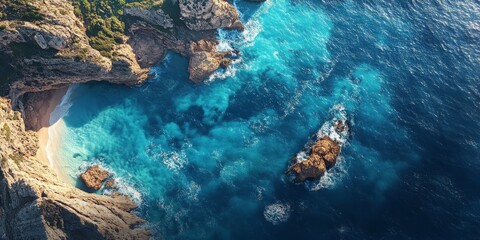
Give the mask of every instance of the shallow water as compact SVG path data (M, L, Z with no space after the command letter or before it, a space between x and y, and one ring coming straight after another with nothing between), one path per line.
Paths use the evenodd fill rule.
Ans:
M262 4L235 2L248 29L242 34L220 31L221 49L238 48L243 52L241 58L231 67L214 75L207 84L195 85L188 80L186 59L172 53L153 70L158 76L137 88L95 83L72 86L57 113L62 115L61 144L58 155L74 182L81 186L75 177L90 164L99 163L114 172L122 191L129 194L140 203L139 214L147 219L157 238L179 239L316 238L393 238L470 239L480 236L480 184L477 178L480 167L480 94L478 70L480 66L480 6L478 1L336 1L270 0ZM302 185L291 184L284 174L292 158L323 125L344 113L350 121L352 134L346 141L338 165L319 182Z

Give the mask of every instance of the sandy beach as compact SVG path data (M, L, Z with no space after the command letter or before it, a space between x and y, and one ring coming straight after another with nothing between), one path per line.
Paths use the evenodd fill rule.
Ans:
M37 116L36 126L39 142L39 148L36 157L41 161L52 168L57 174L57 175L67 183L71 183L69 179L65 172L62 169L62 165L57 161L60 161L56 157L49 155L49 150L51 154L51 152L58 148L59 143L59 139L57 139L50 137L53 129L53 133L58 133L60 126L56 126L62 123L58 122L60 121L50 124L50 118L51 114L55 109L61 102L62 98L67 92L68 87L59 89L52 90L45 94L43 100L38 109Z

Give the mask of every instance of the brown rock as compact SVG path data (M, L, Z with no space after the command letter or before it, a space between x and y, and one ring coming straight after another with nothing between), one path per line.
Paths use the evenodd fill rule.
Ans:
M110 189L110 188L114 188L115 183L114 179L111 179L107 181L105 185L105 188Z
M203 51L199 52L195 52L191 57L189 61L189 69L190 78L193 82L198 83L202 81L216 71L220 67L226 68L231 64L231 60L224 57L229 53L216 52L212 52Z
M306 180L317 180L324 175L326 171L334 166L337 158L340 152L340 146L338 143L327 136L325 136L315 143L315 144L311 149L311 153L307 160L296 163L289 169L288 173L295 173L296 177L294 182L303 182Z
M296 177L295 181L298 182L303 182L306 180L311 180L318 179L325 174L326 170L326 167L324 161L317 155L312 155L306 160L298 163L292 166L289 171L296 173Z
M103 169L98 165L94 165L90 167L85 171L85 172L80 175L81 178L87 187L95 190L99 190L101 187L104 181L110 176L109 172Z

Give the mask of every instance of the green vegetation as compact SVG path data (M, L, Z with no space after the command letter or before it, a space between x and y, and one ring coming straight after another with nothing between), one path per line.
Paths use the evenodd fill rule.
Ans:
M36 0L0 0L0 20L11 20L34 21L39 21L43 19L43 15L39 12L38 8L33 5Z
M5 123L4 122L3 129L5 133L6 139L8 141L12 140L11 139L11 130L9 126Z
M0 24L0 31L5 30L7 28L6 24Z
M21 154L17 152L13 153L15 154L10 154L9 157L11 159L15 162L16 166L17 165L21 164L19 163L22 162L23 158L22 154Z
M125 6L125 0L73 0L73 4L75 9L75 14L84 20L87 30L87 34L90 38L90 45L101 52L101 54L107 57L111 57L111 52L115 44L121 42L124 29L124 23L118 19L123 15L123 9Z
M164 2L163 0L144 0L142 1L127 1L126 7L138 7L147 9L150 8L161 8Z
M115 44L124 42L125 19L123 13L124 7L138 6L146 8L160 7L164 1L146 0L135 1L129 0L72 0L73 2L75 15L84 20L88 35L90 40L90 44L93 48L98 50L103 56L111 58ZM79 56L80 59L83 56Z

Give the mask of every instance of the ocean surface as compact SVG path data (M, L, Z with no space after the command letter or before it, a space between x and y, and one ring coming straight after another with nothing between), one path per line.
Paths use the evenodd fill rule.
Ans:
M91 164L100 164L114 173L121 191L133 197L140 205L139 214L147 220L156 238L179 239L480 239L480 2L476 0L356 0L269 0L261 4L236 1L236 5L247 28L245 32L219 31L220 50L239 49L242 53L227 70L220 70L204 84L195 85L188 80L186 59L172 52L152 70L157 76L136 88L94 82L72 86L52 116L52 122L62 122L53 128L51 137L60 139L60 149L51 149L50 155L59 158L74 184L83 188L77 176ZM321 127L339 118L349 119L351 134L345 141L338 164L319 181L296 185L284 175L292 159Z

